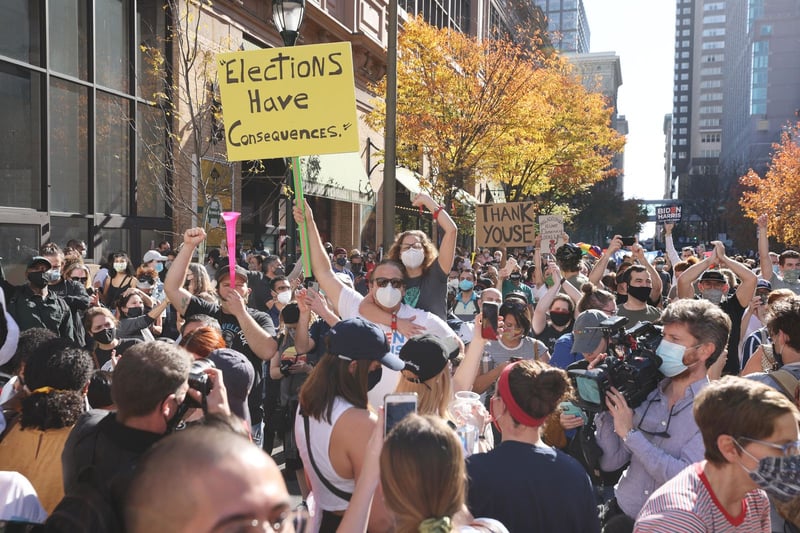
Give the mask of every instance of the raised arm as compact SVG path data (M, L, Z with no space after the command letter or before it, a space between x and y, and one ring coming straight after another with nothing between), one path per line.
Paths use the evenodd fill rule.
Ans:
M724 244L718 240L711 243L715 246L715 253L718 259L719 264L729 269L739 278L740 282L736 291L736 297L743 308L747 307L750 303L755 293L757 282L757 276L745 265L727 257L725 254Z
M310 336L311 308L308 295L310 291L300 287L296 292L296 297L298 308L300 312L295 335L295 347L298 354L306 354L314 350L315 346L315 342Z
M673 267L681 260L680 257L675 248L672 236L672 232L674 225L673 223L665 223L664 228L665 236L664 234L666 252L670 262Z
M446 211L443 206L436 203L431 196L426 193L419 193L413 200L412 205L419 207L423 206L433 213L434 220L443 231L443 236L438 247L439 254L438 261L443 272L450 272L454 262L457 240L457 227L455 223Z
M767 281L771 281L773 276L772 265L769 255L768 228L768 217L766 214L762 214L756 219L758 238L758 249L761 271L761 277Z
M204 228L197 227L188 229L184 233L184 244L175 258L171 267L168 269L164 284L164 290L168 300L172 303L178 313L185 317L187 307L193 295L184 287L184 281L190 263L196 247L207 237Z
M607 267L608 262L615 253L622 248L621 235L615 235L610 241L608 246L600 258L595 264L588 277L589 281L598 287L602 286L602 279Z
M473 337L466 350L464 358L456 369L452 379L453 394L460 391L471 391L476 379L480 372L480 366L485 347L487 341L482 337L481 332L482 323L481 320L482 316L480 313L475 316L474 322Z
M562 286L562 276L560 270L555 262L551 262L547 265L552 274L554 284L546 292L542 297L536 306L534 312L532 319L532 327L534 335L537 336L544 330L547 325L547 319L546 315L555 297L559 292Z
M694 292L693 283L699 278L701 274L713 264L717 262L716 249L715 252L704 259L686 269L682 275L678 278L677 289L677 295L679 299L694 297Z
M310 260L313 275L330 300L336 305L339 299L343 285L341 281L335 276L332 270L329 258L322 242L309 205L306 201L304 206L305 214L305 221L309 246ZM304 223L303 213L299 206L294 206L294 219L299 224Z
M662 293L663 285L661 278L654 266L648 261L645 255L643 247L637 243L632 246L632 255L641 265L645 267L651 279L652 285L649 299L654 302L660 302Z

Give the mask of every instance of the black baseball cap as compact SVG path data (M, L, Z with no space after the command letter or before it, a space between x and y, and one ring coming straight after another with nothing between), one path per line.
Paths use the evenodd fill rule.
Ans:
M440 339L430 334L422 334L408 339L401 349L399 355L405 365L404 370L411 372L417 378L418 382L424 382L438 375L447 365L449 354L447 349Z
M717 281L727 283L727 278L718 270L707 270L700 276L700 281Z
M327 335L329 354L348 360L360 360L379 361L385 366L393 370L400 371L405 367L405 363L395 354L391 353L390 346L385 334L379 326L360 317L340 321L331 329Z

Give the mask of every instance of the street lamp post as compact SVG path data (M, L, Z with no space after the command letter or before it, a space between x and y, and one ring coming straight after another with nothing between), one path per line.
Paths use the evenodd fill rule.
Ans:
M285 46L290 47L295 45L299 34L299 30L303 20L305 8L305 0L273 0L273 21L281 36ZM294 190L294 181L293 171L289 168L286 174L286 189L287 193L286 204L286 260L287 264L295 261L297 252L296 227L292 212L292 198L288 191ZM290 159L286 158L287 168L291 166Z

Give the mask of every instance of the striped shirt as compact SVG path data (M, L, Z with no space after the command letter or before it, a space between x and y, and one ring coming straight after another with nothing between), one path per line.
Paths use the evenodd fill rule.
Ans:
M653 493L639 514L634 529L634 533L703 533L707 532L770 533L770 507L766 494L760 489L749 491L741 501L741 512L736 516L731 516L722 506L712 489L704 473L705 461L689 466Z

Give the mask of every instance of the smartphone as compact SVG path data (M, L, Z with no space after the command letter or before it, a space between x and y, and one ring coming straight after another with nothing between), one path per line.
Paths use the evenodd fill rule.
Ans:
M760 294L759 297L762 305L767 305L768 303L768 298L769 294Z
M312 278L313 279L306 279L304 282L305 286L309 289L313 289L315 292L319 293L319 283L317 282Z
M491 340L497 340L498 317L499 313L499 304L492 302L484 302L481 309L482 317L482 327L481 334L484 339Z
M393 393L385 395L384 400L384 435L387 435L395 425L408 415L417 412L417 393Z
M635 242L636 238L632 236L628 237L621 237L621 239L623 246L632 246Z
M567 401L565 402L561 402L559 406L563 414L574 416L578 416L582 418L585 424L587 423L588 419L587 415L577 406L571 402Z

